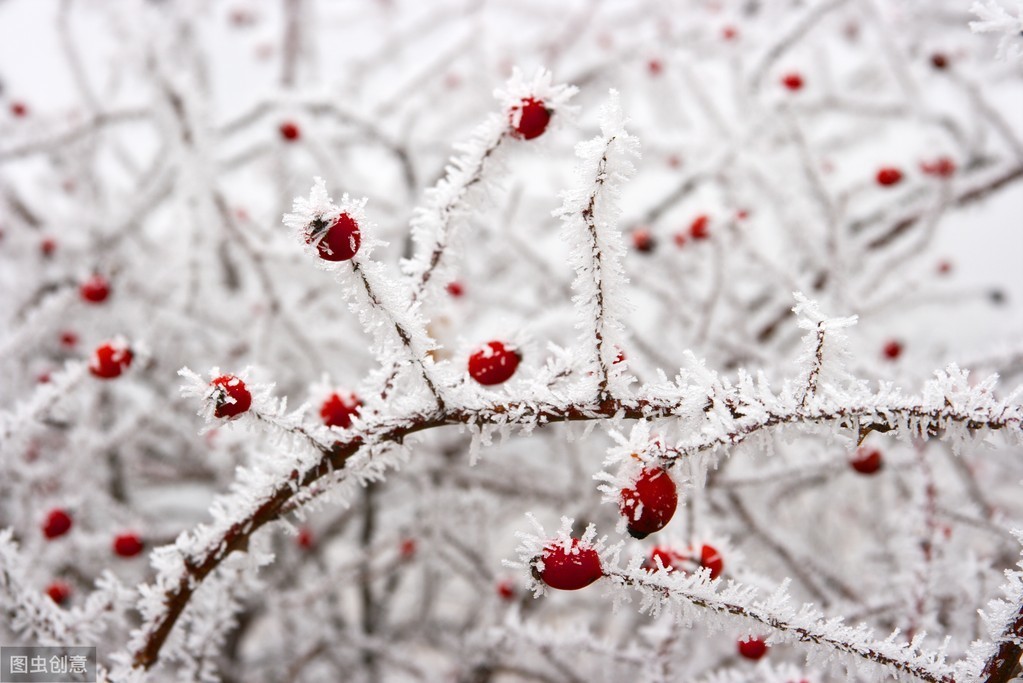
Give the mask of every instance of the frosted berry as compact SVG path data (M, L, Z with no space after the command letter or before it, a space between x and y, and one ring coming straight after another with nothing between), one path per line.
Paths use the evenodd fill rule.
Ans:
M314 223L313 229L307 234L306 242L311 243L322 235L317 244L317 248L320 258L327 261L336 262L350 260L357 254L361 244L361 233L357 223L348 213L341 213L328 228L324 222Z
M51 257L55 252L57 248L57 243L55 239L50 237L46 237L40 241L40 252L45 257Z
M79 290L82 299L91 303L102 303L110 296L110 285L108 280L100 274L95 274L90 277L81 283Z
M70 585L63 581L55 580L48 585L45 592L56 605L63 605L67 602L71 595L72 590Z
M677 490L673 481L665 470L657 467L643 469L632 488L622 490L619 505L620 512L626 518L628 533L635 538L641 539L664 528L674 515L678 501Z
M43 533L46 538L51 540L64 535L72 528L72 519L68 512L62 509L58 508L50 511L43 523L42 528Z
M681 569L687 565L695 565L692 569L697 570L704 568L708 569L710 578L715 579L719 577L723 571L724 566L724 562L722 557L715 547L703 543L697 554L696 549L690 548L685 554L678 554L674 566L677 569Z
M690 226L689 231L691 237L695 240L703 240L709 238L709 216L702 214L694 219Z
M332 393L322 404L320 410L320 415L325 425L329 427L336 426L343 428L347 428L351 425L352 417L358 415L362 404L356 395L348 392Z
M468 362L468 370L471 377L482 385L489 386L500 384L510 379L516 370L521 360L521 356L515 348L500 341L492 341L485 344L470 356Z
M898 168L890 167L885 167L880 169L879 169L876 175L876 182L883 187L888 187L896 185L902 180L903 174Z
M280 124L279 131L281 136L285 141L292 142L298 140L300 137L300 129L296 123L288 121Z
M896 360L901 356L903 349L902 343L896 340L891 340L885 344L882 351L885 358L892 361Z
M16 117L23 117L27 116L28 112L28 108L26 104L22 102L13 102L10 106L10 110L12 114Z
M233 418L249 410L252 398L251 394L242 380L234 375L223 375L212 380L211 385L217 388L215 395L216 404L214 412L214 416L218 418Z
M938 70L945 70L948 66L948 59L946 55L939 52L931 55L930 60L932 67Z
M679 563L681 559L685 559L677 551L665 546L655 546L649 556L643 563L642 568L647 571L656 571L659 569L658 560L660 561L660 566L664 567L667 571L672 571L681 568Z
M946 156L941 156L932 161L920 162L920 169L924 174L941 178L949 178L955 173L956 167L954 161L950 158Z
M793 72L787 74L782 77L781 82L784 87L793 92L801 90L804 86L804 81L801 75L798 73Z
M555 541L545 547L541 556L544 567L537 574L538 578L551 587L560 590L579 590L591 584L601 577L603 573L599 556L595 549L581 546L578 539L572 539L571 546L567 554L563 543Z
M88 368L91 374L98 378L105 379L112 379L118 377L129 368L133 360L133 351L121 342L112 341L100 345L95 350L89 362Z
M510 122L514 136L529 140L536 138L544 133L550 121L552 110L548 109L543 101L531 97L523 99L518 105L513 107L510 113Z
M115 554L120 557L129 558L136 556L142 552L144 548L143 540L135 533L128 532L117 535L113 541L112 548Z
M649 253L653 252L656 246L656 241L649 229L645 228L638 228L632 234L632 239L634 248L641 253Z
M446 290L449 295L456 298L461 298L464 294L464 286L460 282L456 281L449 282L446 287Z
M858 473L866 475L871 475L876 473L881 469L883 464L881 452L877 449L862 447L858 448L854 457L850 462L850 466Z
M751 637L747 640L738 641L737 645L738 653L743 657L755 661L760 659L767 653L768 645L760 638Z

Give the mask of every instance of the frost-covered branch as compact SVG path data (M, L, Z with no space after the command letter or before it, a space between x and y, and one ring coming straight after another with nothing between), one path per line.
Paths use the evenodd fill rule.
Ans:
M595 355L592 364L597 374L597 395L601 401L612 396L612 369L624 347L622 318L625 312L624 289L626 282L623 266L625 248L617 223L620 213L618 197L623 183L636 171L631 160L638 155L638 140L624 129L625 119L617 92L612 90L601 115L601 134L590 141L577 146L579 185L564 194L564 204L554 214L562 219L568 239L573 246L572 260L577 276L573 284L574 299L579 315L578 326L585 328L580 343L582 353Z

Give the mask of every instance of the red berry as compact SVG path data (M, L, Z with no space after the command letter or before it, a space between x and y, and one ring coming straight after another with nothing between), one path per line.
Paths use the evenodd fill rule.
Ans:
M903 345L898 340L892 340L887 342L883 348L883 354L886 359L894 361L900 357L903 350Z
M738 651L741 656L753 660L758 660L764 656L767 652L768 648L767 644L761 639L752 637L744 641L738 641Z
M781 80L784 87L793 92L797 91L803 88L804 84L804 80L800 74L795 72L784 75Z
M62 346L67 347L74 347L78 341L78 337L76 333L72 331L65 331L60 334L60 342Z
M689 233L694 240L703 240L709 238L709 216L702 214L694 219L689 228Z
M51 375L49 371L44 371L39 374L36 379L38 384L48 384L51 380Z
M543 101L531 97L524 99L517 105L512 108L509 117L514 136L529 140L536 138L544 133L549 123L553 111L546 107Z
M22 102L13 102L10 106L10 110L13 115L17 117L25 117L28 113L28 109L27 105Z
M457 281L452 281L446 285L446 290L449 295L456 298L460 297L464 295L464 288L462 284Z
M288 121L280 124L279 129L281 137L286 141L290 142L298 140L300 137L300 128L293 122Z
M406 538L401 541L399 552L401 557L406 560L413 558L415 556L417 549L417 544L414 538Z
M632 237L634 248L641 253L649 253L653 252L656 246L656 241L648 228L639 228L632 233Z
M500 597L506 601L510 601L514 599L516 595L515 585L512 581L507 579L499 582L497 586L497 592Z
M663 63L658 59L650 59L647 65L649 73L653 76L657 76L661 74L663 70Z
M749 211L746 209L741 209L736 212L736 218L739 220L746 220L749 216Z
M215 395L216 405L213 415L218 418L233 418L247 411L251 406L251 394L242 380L234 375L223 375L212 380L211 385L217 388Z
M329 427L336 426L347 428L351 425L352 417L358 415L362 404L355 394L347 392L333 393L323 402L320 411L320 415L325 425Z
M89 362L89 370L95 377L103 379L112 379L118 377L131 366L133 358L133 351L121 342L111 341L98 346Z
M931 55L930 60L933 67L938 70L943 70L947 68L948 64L948 59L946 55L939 52Z
M100 274L94 274L89 278L82 282L79 289L82 299L91 303L101 303L109 297L110 293L110 286L108 280Z
M733 26L728 25L722 28L722 36L724 40L729 41L736 39L738 35L738 30Z
M56 605L64 605L70 597L72 590L70 585L65 582L59 580L55 580L49 584L45 592Z
M578 590L591 584L601 577L603 573L599 556L594 548L580 546L579 539L572 539L571 547L566 554L563 542L553 541L545 547L541 557L544 567L538 573L538 578L552 588L563 590Z
M877 473L882 467L882 456L880 450L863 447L857 449L853 460L850 461L850 465L856 472L866 475L871 475Z
M942 156L930 162L920 162L920 170L925 174L941 178L949 178L955 173L956 167L954 161L950 158L946 156Z
M944 275L950 273L953 267L951 262L947 260L941 260L937 265L937 269L938 273Z
M665 527L674 515L678 501L677 488L667 472L659 467L645 468L636 480L632 488L622 490L619 506L621 514L626 518L628 531L634 538L641 539Z
M333 262L338 262L352 259L357 253L361 244L361 233L357 223L348 213L342 213L328 228L324 229L322 224L314 228L306 237L306 242L311 243L318 237L322 236L317 244L318 253L321 259Z
M130 532L117 535L114 540L112 547L115 554L121 557L128 558L134 557L142 552L144 548L143 542L137 534Z
M55 239L50 237L45 237L40 243L40 251L44 257L51 257L56 250L57 244Z
M72 528L72 518L65 510L57 508L50 511L47 516L42 527L43 534L48 539L54 539L64 535Z
M901 181L903 176L901 171L899 169L892 167L885 167L877 171L876 180L879 185L886 187L896 185Z
M314 547L315 543L315 538L311 529L307 527L302 527L299 532L296 538L296 543L302 550L308 550Z
M500 384L510 379L516 370L521 360L521 356L515 348L500 341L492 341L483 345L468 358L468 370L471 377L483 386L490 386Z
M680 569L686 564L690 564L695 565L695 569L708 568L710 579L715 579L719 577L723 570L724 566L723 558L716 549L712 546L705 544L700 546L699 557L696 557L694 549L690 548L686 553L673 553L674 557L673 568Z
M669 547L661 546L656 546L652 550L648 559L644 561L642 568L647 571L654 571L658 570L658 560L660 560L660 566L662 566L668 571L680 569L679 560L684 558L677 552Z

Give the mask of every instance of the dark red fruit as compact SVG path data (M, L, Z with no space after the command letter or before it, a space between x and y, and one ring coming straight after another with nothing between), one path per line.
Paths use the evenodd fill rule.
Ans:
M632 240L635 249L642 253L649 253L653 252L656 246L656 241L649 229L645 228L638 228L632 234Z
M723 571L724 565L723 558L713 546L705 544L700 547L698 555L695 549L691 548L684 553L676 553L672 551L673 557L673 568L678 569L686 569L690 567L694 570L698 570L702 568L708 568L711 580L719 577Z
M656 546L652 550L648 559L644 561L642 568L647 571L657 571L659 567L657 561L660 560L660 566L662 566L668 571L672 571L681 568L680 561L685 558L674 550L668 547L662 546Z
M72 518L65 510L57 508L50 511L43 523L42 528L43 533L46 538L51 540L60 537L67 533L72 528Z
M510 580L505 579L499 582L496 589L498 594L503 600L510 601L516 597L516 592L514 583Z
M886 187L894 186L902 180L903 174L899 169L892 167L886 167L879 169L876 175L876 180L879 185Z
M311 529L307 527L302 527L299 531L295 541L298 547L304 550L309 550L315 546L315 537Z
M950 178L955 172L956 166L953 160L946 156L941 156L930 162L920 162L920 170L925 174L941 178Z
M619 506L621 514L626 518L628 531L634 538L641 539L664 528L674 515L678 501L677 490L674 483L666 471L658 467L644 469L631 488L622 490Z
M500 341L492 341L485 344L470 356L468 362L468 370L471 377L483 386L491 386L505 382L512 377L521 360L521 356L515 348Z
M856 472L866 475L871 475L876 473L881 469L883 464L881 452L877 449L862 447L857 449L853 460L850 461L850 465Z
M65 582L59 580L55 580L49 584L46 589L46 593L57 606L63 605L67 602L71 595L72 590L70 585Z
M793 72L785 75L782 77L781 82L785 88L791 91L797 91L803 88L804 84L804 81L801 75Z
M10 106L10 110L12 114L16 117L25 117L28 113L28 109L27 105L22 102L13 102Z
M348 213L342 213L325 231L320 227L316 227L306 236L306 242L311 243L322 234L323 236L317 244L318 253L321 259L333 262L338 262L352 259L357 253L361 244L361 233L357 223Z
M599 556L595 549L581 546L578 539L572 539L570 550L566 553L563 543L555 541L546 546L541 557L544 567L538 574L539 578L550 587L561 590L576 590L584 588L599 579L603 574Z
M72 331L63 331L60 335L60 342L62 346L69 348L76 346L78 342L78 337L76 333Z
M337 426L343 428L347 428L351 425L352 417L358 415L362 404L355 394L344 392L342 394L334 393L321 405L320 415L326 427Z
M768 646L761 638L752 638L742 641L738 641L737 645L739 654L743 657L752 660L760 660L767 652Z
M300 137L300 128L293 122L288 121L280 124L279 131L281 136L285 141L292 142L298 140Z
M115 554L120 557L129 558L133 557L141 553L144 548L143 542L137 534L129 532L117 535L114 540L112 547Z
M118 377L131 366L133 358L133 351L122 343L114 342L108 342L96 347L88 366L89 370L95 377L103 379L112 379Z
M55 252L57 247L57 243L55 239L50 237L45 237L40 243L40 251L44 257L51 257Z
M536 138L544 133L549 123L553 111L546 107L543 101L531 97L522 100L519 104L512 108L509 116L514 136L529 140Z
M217 388L215 395L216 405L213 415L218 418L232 418L246 412L251 406L251 394L242 380L234 375L223 375L212 380L211 385Z
M896 360L901 356L903 349L902 343L896 340L891 340L886 343L883 348L883 354L885 358L892 361Z
M449 295L453 297L458 298L464 295L464 288L462 284L457 281L452 281L446 285L446 290Z
M930 60L933 67L938 70L945 70L948 66L948 59L946 55L942 53L935 53L931 55Z
M709 238L709 216L705 215L698 215L693 221L690 226L689 232L691 237L695 240L703 240Z
M110 293L110 287L109 282L106 278L99 274L95 274L81 283L79 291L83 300L92 303L101 303L109 297Z

